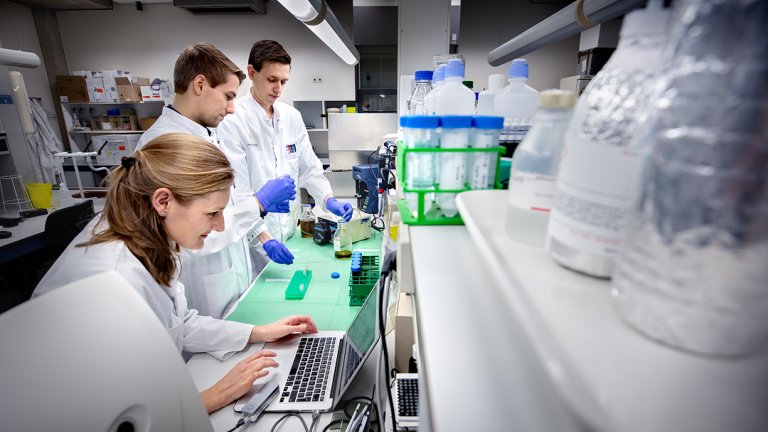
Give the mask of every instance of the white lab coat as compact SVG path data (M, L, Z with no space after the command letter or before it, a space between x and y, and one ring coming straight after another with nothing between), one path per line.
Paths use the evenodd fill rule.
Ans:
M97 215L65 250L39 283L32 296L36 297L69 283L97 274L113 270L118 272L144 299L164 326L180 351L192 353L199 352L207 352L221 361L246 347L253 325L216 319L198 314L196 310L188 308L183 285L177 278L173 278L169 286L162 286L156 282L144 266L130 251L122 241L114 241L83 247L74 246L91 238L94 228L99 220ZM99 231L107 226L106 219L98 227ZM110 286L103 286L107 291Z
M330 183L323 173L323 167L313 150L300 113L295 108L279 101L275 102L273 121L267 118L266 112L256 101L251 94L237 100L235 113L226 117L217 129L222 139L222 145L235 168L237 185L248 182L250 189L238 189L238 199L246 198L262 187L267 181L286 174L290 175L296 184L297 190L303 186L314 199L320 209L325 209L325 199L332 194ZM275 239L284 242L294 234L301 210L300 199L291 202L291 213L270 213L265 217L268 230Z
M186 288L186 295L190 306L204 315L220 318L233 306L241 295L249 286L253 279L251 268L248 238L256 235L266 229L261 218L258 204L254 198L234 200L239 186L237 180L230 193L230 202L224 211L225 229L221 232L214 231L207 237L201 250L188 251L190 259L184 263L180 278ZM161 115L151 128L142 135L137 146L137 150L156 137L169 133L188 133L205 139L226 152L219 142L215 130L204 127L168 107L164 107Z

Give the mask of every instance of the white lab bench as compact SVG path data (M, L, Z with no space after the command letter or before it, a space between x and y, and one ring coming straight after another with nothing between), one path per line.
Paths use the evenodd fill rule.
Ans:
M533 431L713 431L734 430L755 432L768 430L768 412L763 408L768 395L768 352L732 359L699 356L664 346L628 327L613 310L610 295L610 281L577 274L554 263L543 249L520 245L507 238L505 191L474 191L459 195L458 201L466 226L410 227L416 284L415 303L420 360L421 392L425 394L425 409L420 410L420 431L512 430Z

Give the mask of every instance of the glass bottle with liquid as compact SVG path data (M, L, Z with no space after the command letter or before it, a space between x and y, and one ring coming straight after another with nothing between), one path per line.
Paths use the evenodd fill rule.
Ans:
M310 204L302 204L302 212L299 221L300 229L302 238L312 238L313 236L316 219L314 215Z
M334 251L335 258L349 258L352 254L350 238L348 234L347 225L346 221L342 220L337 222L337 227L333 237Z

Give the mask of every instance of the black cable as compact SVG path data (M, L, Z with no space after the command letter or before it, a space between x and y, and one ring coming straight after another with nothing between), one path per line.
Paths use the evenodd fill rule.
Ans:
M338 419L332 421L328 424L322 429L322 432L328 432L332 426L340 425L343 424L344 420L342 419Z
M390 270L389 268L385 274L384 270L385 268L383 263L381 276L379 280L379 304L380 306L378 311L380 338L382 342L382 348L384 356L385 370L388 371L390 370L388 351L386 342L385 331L385 325L384 320L385 316L384 309L386 311L384 295L384 281ZM389 402L389 406L392 424L392 432L397 431L395 420L394 405L391 392L387 391L387 398Z
M245 417L241 417L238 421L234 427L227 431L228 432L232 432L239 428L240 427L245 423Z

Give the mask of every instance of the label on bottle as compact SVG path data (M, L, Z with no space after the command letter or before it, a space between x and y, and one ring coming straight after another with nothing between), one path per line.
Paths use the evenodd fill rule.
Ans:
M512 205L524 209L539 212L546 213L550 212L554 198L555 190L555 177L545 175L522 172L512 168L510 176L508 202Z
M595 144L579 138L566 138L566 144L563 151L556 186L556 194L549 226L549 235L564 244L573 248L600 256L609 257L616 253L620 246L623 230L638 193L641 172L644 159L642 152L625 147ZM600 167L600 169L585 169L585 167Z

